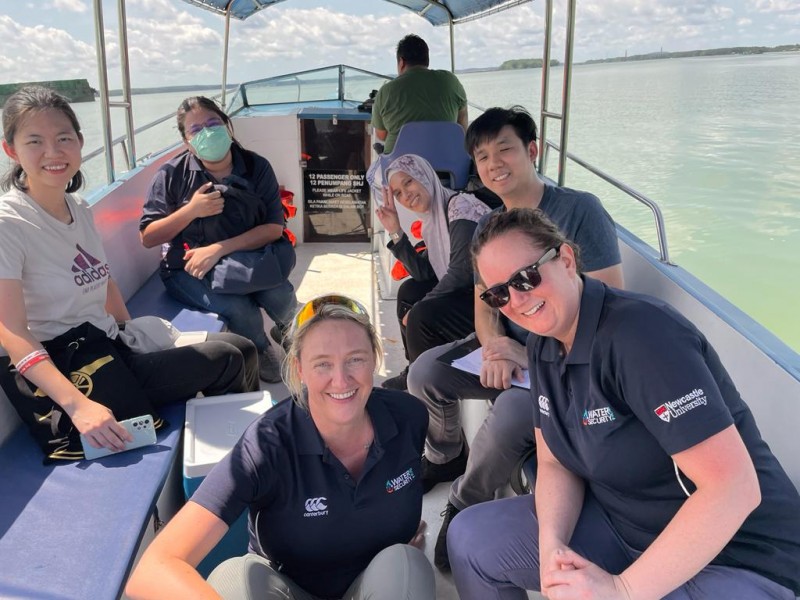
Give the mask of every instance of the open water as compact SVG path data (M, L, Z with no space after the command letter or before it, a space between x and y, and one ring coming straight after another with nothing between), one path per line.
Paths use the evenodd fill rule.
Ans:
M800 52L759 55L694 58L576 66L573 73L570 151L657 201L665 215L671 258L753 317L796 350L800 351L800 320L794 316L794 304L800 300L800 62ZM540 91L540 70L476 72L460 75L471 102L481 106L520 104L538 112ZM592 191L602 199L614 219L655 247L655 231L650 211L573 163L567 163L567 186ZM175 110L186 93L135 95L134 115L137 128ZM138 157L180 139L172 119L137 138ZM74 104L84 129L87 151L101 145L99 103ZM104 182L104 161L99 157L85 166L92 187ZM560 110L561 70L554 68L549 109ZM121 111L111 109L115 137L124 133ZM547 175L556 178L557 155L551 153ZM558 124L551 121L547 137L557 140Z

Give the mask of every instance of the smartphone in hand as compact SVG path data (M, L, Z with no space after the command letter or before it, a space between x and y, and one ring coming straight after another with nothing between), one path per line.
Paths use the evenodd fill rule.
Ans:
M156 438L153 417L148 414L118 422L133 436L133 441L125 443L125 449L118 452L121 452L155 444ZM119 453L106 448L94 448L82 434L80 437L86 459L91 460L112 454Z

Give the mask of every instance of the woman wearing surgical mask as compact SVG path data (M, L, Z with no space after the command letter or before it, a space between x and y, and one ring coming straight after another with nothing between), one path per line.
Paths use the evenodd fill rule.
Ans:
M287 279L275 287L250 294L236 295L212 290L213 268L223 257L235 251L259 249L278 240L283 234L284 219L277 181L273 169L266 159L242 147L232 136L233 131L230 119L211 99L200 96L184 99L177 112L178 129L187 149L162 166L151 185L140 222L140 236L145 247L166 246L160 273L168 292L182 303L219 314L226 320L230 331L251 339L259 349L260 379L269 382L280 382L280 355L266 335L260 309L263 308L276 325L272 332L274 338L281 339L297 304L293 286Z

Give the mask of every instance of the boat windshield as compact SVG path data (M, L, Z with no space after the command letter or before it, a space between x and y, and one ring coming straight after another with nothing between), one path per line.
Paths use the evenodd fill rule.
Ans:
M390 77L344 65L337 65L329 67L263 79L242 84L232 98L228 106L229 113L233 114L245 108L258 106L338 102L343 104L360 103L367 99L371 91L379 88Z

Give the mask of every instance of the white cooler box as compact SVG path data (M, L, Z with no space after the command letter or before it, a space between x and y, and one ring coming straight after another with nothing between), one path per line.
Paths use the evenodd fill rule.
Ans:
M249 425L273 405L270 393L266 391L197 398L187 401L184 440L184 450L183 481L186 497L188 500L208 473L232 448ZM245 511L217 545L199 565L197 570L206 577L219 563L229 558L246 554L248 541L247 526L247 512Z

